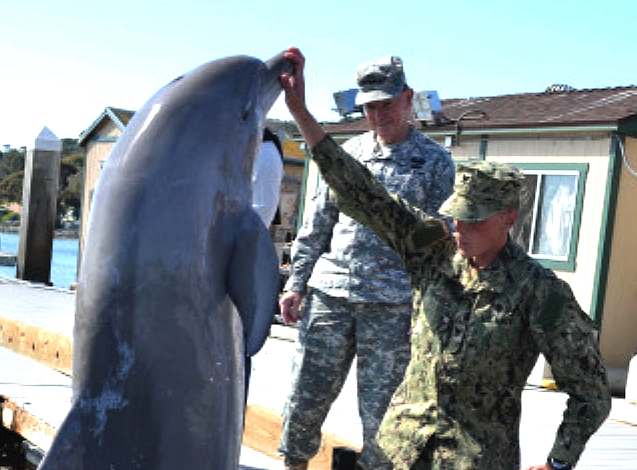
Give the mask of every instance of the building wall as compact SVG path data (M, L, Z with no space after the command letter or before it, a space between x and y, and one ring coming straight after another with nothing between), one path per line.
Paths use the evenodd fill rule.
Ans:
M284 166L284 174L289 177L296 178L299 182L302 181L304 172L304 162L301 160L299 160L299 164L294 164L286 163Z
M629 173L622 162L616 207L606 290L603 312L600 343L603 357L609 367L626 368L631 357L637 353L637 229L635 205L637 198L637 178ZM626 138L625 147L627 159L633 169L637 170L637 138Z
M123 132L111 121L104 121L94 132L93 136L87 141L86 146L85 175L82 199L81 231L80 238L80 250L83 251L85 237L88 227L88 219L91 208L92 200L92 195L101 172L101 167L108 158L114 145L113 139L116 139Z
M480 144L481 138L478 136L461 136L459 140L452 147L446 147L448 151L452 154L453 159L457 161L472 160L478 159L480 156ZM441 136L430 136L431 138L444 147L445 145L445 139Z
M303 210L303 214L299 214L302 223L304 223L305 219L312 213L314 205L314 198L317 196L321 179L320 173L317 166L313 160L309 160L307 167L307 171L305 175L305 190L303 194L304 198Z

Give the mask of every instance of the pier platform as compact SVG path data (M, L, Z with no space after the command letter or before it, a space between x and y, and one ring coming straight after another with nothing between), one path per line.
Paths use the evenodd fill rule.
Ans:
M75 296L74 292L0 278L0 384L2 423L5 427L16 431L43 453L48 449L56 429L69 408L71 395L70 358ZM296 329L274 324L271 333L262 351L254 357L241 461L243 470L280 470L284 467L276 452L281 426L280 416L289 390L291 366L296 344ZM611 414L589 443L578 465L578 470L606 469L637 470L637 406L622 399L614 399ZM530 387L523 393L523 409L521 429L522 468L543 462L551 446L566 400L565 393ZM311 463L311 469L331 469L331 451L336 446L361 447L362 429L357 410L354 365L342 392L330 412L323 428L323 441L320 453Z
M0 266L14 266L17 262L17 256L13 254L0 251Z

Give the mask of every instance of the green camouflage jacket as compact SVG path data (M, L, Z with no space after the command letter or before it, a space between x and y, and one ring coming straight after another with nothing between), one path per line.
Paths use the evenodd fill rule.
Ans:
M400 255L411 278L413 296L412 357L403 381L395 393L381 426L378 437L379 443L396 469L520 469L519 428L522 390L539 354L543 353L551 365L558 387L569 394L569 401L549 456L575 464L589 438L604 420L610 410L610 396L605 372L589 318L579 307L568 285L526 255L520 247L510 241L488 269L476 270L458 253L453 239L446 234L443 224L412 207L399 197L389 193L361 166L328 137L313 148L313 157L337 198L339 209L371 228Z

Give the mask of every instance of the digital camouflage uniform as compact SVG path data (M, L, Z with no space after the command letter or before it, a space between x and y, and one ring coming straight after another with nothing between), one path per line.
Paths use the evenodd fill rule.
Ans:
M441 223L425 215L396 195L391 195L330 139L326 138L313 149L314 158L337 198L340 209L372 228L400 254L410 275L413 288L412 350L410 362L403 381L394 394L378 433L378 442L396 469L458 469L520 469L519 430L522 390L540 352L549 360L558 387L569 394L566 410L549 457L573 464L577 461L588 439L604 420L610 410L610 396L605 372L589 318L579 307L568 285L526 255L520 247L509 241L492 264L487 269L475 270L459 252ZM506 172L501 165L482 163L474 167L459 167L454 196L439 209L443 213L465 215L467 220L479 220L490 214L481 214L477 199L483 199L482 208L504 207L516 181L515 172Z
M409 358L409 330L411 318L411 300L409 280L399 257L371 230L339 212L323 182L314 203L314 207L293 244L291 276L285 287L286 291L306 292L306 285L310 287L301 320L298 350L294 360L292 389L284 411L284 426L280 449L290 463L308 460L317 452L320 442L320 429L332 403L342 387L355 354L357 358L359 412L363 423L364 447L360 462L371 469L381 469L374 440L377 429L391 395L400 381ZM377 143L374 133L370 132L349 140L344 147L368 168L380 184L399 194L414 205L434 214L452 191L454 168L449 154L437 144L412 128L408 138L399 144L383 146Z

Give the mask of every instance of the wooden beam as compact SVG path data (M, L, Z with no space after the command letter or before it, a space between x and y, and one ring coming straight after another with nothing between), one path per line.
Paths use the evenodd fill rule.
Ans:
M56 429L42 420L30 413L7 397L0 397L0 406L2 413L2 425L6 428L16 433L42 449L48 448L51 444L56 433Z
M278 449L282 428L282 420L279 414L265 408L255 405L249 405L246 411L245 426L245 430L242 444L276 459L281 459ZM358 446L329 433L323 433L319 450L316 456L310 461L309 470L331 470L332 466L332 456L334 448L339 447L347 447L359 451Z

